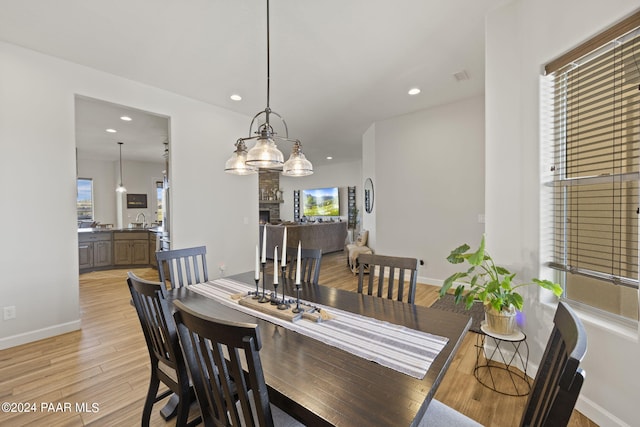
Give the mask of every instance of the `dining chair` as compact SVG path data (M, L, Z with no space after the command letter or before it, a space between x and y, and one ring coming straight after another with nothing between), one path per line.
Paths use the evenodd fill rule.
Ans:
M236 322L213 318L192 310L180 301L174 301L175 310L174 316L184 357L193 382L205 427L214 426L281 426L285 427L302 426L302 424L275 406L270 404L259 353L261 346L260 332L257 324Z
M170 289L208 281L208 273L206 261L206 246L198 246L189 248L169 250L165 251L157 251L156 256L160 280L163 283ZM167 270L169 274L169 283L167 283Z
M404 301L410 304L414 304L417 276L418 260L414 258L398 257L363 253L358 256L359 268L359 272L357 292L372 295L383 297L386 292L387 299L396 299L399 301ZM366 290L365 287L365 270L369 271ZM394 276L397 269L398 277Z
M587 350L587 341L586 332L580 320L572 309L565 302L559 302L554 318L554 325L544 353L520 423L520 427L540 427L567 426L585 378L585 373L579 366ZM441 427L454 425L459 426L476 426L480 424L440 402L433 399L430 403L424 416L419 426Z
M322 257L322 249L301 248L300 277L302 282L308 282L314 284L318 284ZM288 279L294 279L297 266L297 248L289 247L287 249L287 261Z
M128 272L128 285L136 311L138 315L149 353L151 364L151 376L142 416L142 426L148 426L153 405L160 400L174 393L177 399L177 406L172 402L160 411L165 421L176 416L176 426L195 425L200 420L194 420L191 424L187 424L190 405L194 400L194 393L191 387L186 366L179 345L179 341L174 320L164 295L162 283L149 281L139 278L133 272ZM161 382L167 386L168 390L158 395L159 386Z

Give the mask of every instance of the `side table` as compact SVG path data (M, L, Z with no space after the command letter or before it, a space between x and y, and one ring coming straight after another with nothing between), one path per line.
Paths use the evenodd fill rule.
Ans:
M477 334L476 343L477 354L474 375L479 382L486 387L499 393L511 396L527 396L531 390L531 384L527 372L529 350L525 334L519 330L511 335L501 335L488 330L484 321L481 325L482 334ZM523 370L519 369L516 364L522 366Z

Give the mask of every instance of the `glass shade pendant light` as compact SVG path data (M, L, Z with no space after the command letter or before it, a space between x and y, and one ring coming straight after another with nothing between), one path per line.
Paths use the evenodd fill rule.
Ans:
M235 152L225 165L225 172L240 175L245 175L257 172L258 168L274 169L285 168L284 156L277 146L275 141L285 141L294 143L291 158L286 162L289 164L288 173L282 173L289 176L303 176L312 174L313 170L311 164L301 151L301 145L299 141L294 139L289 139L287 125L283 118L277 113L271 110L269 105L270 97L270 49L269 0L267 0L267 107L255 115L250 123L249 135L252 135L253 126L257 118L264 115L264 123L259 126L255 132L256 136L237 139ZM277 116L281 121L285 130L285 137L278 136L269 122L272 115ZM256 139L256 144L247 152L245 142Z
M291 154L288 160L284 163L283 170L283 175L288 176L292 176L296 177L301 176L307 176L313 174L313 169L312 165L310 161L306 159L305 155L301 152L301 145L299 141L296 141L293 146Z
M230 159L226 161L225 168L225 172L234 174L239 175L247 175L257 173L257 168L250 166L246 164L247 156L247 151L246 146L243 140L238 140L236 143L236 149L234 153Z
M274 140L274 134L273 130L269 124L266 123L259 128L260 137L259 135L255 145L251 148L247 154L247 165L254 166L260 168L278 168L284 164L284 155L277 147Z
M118 142L119 148L119 158L120 178L119 185L116 189L116 192L120 193L124 193L128 191L126 189L123 185L122 174L122 148L123 142Z

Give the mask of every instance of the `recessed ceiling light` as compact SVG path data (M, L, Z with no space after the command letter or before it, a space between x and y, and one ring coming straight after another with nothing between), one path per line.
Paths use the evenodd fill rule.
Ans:
M110 129L106 129L106 132L112 133L116 133L117 131L114 129L108 128Z
M326 158L327 160L331 160L334 158L331 156L327 156Z
M422 91L418 88L413 88L408 91L409 96L410 95L416 95L420 93Z
M124 121L131 121L132 119L131 117L127 116L121 116L120 119Z
M238 101L242 100L242 97L240 95L236 94L232 94L230 97L231 100Z

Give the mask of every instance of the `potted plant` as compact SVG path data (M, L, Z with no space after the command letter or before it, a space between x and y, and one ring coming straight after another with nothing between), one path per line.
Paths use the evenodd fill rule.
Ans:
M516 325L515 318L517 310L521 310L523 305L523 297L515 290L521 287L534 284L551 291L557 296L561 296L562 290L560 285L548 280L533 279L529 282L515 284L513 281L516 275L505 268L497 265L485 249L485 239L484 234L479 247L476 251L470 251L469 245L464 244L453 250L446 259L454 265L466 262L471 266L465 271L454 273L445 280L440 292L441 299L457 281L467 283L470 287L460 284L455 289L455 304L464 302L467 309L471 308L474 301L480 301L484 304L486 325L489 329L497 333L508 335L514 333Z

